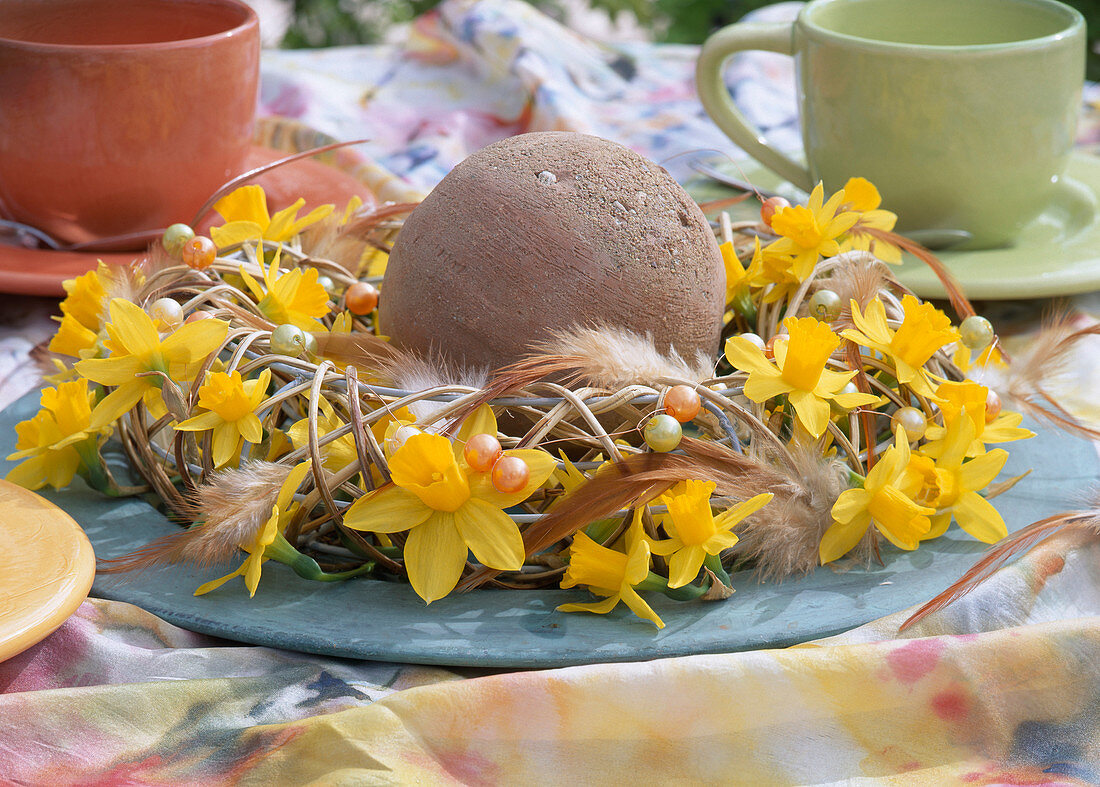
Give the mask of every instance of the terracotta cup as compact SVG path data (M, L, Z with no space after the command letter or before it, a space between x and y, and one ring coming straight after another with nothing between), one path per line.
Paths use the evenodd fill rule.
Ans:
M238 0L3 0L0 9L0 217L33 226L64 242L80 243L161 228L175 222L187 222L220 185L241 172L251 144L257 97L260 46L258 17L250 7Z

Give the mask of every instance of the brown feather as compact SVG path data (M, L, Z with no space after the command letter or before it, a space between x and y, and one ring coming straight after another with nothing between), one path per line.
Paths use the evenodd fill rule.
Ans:
M187 530L160 537L132 552L113 559L101 560L97 566L97 573L108 574L141 571L150 567L185 562L204 567L228 560L243 544L252 540L256 532L269 518L280 487L291 469L288 465L265 462L252 462L244 467L220 472L197 490L182 513L184 519L202 523Z
M744 500L769 490L783 499L805 494L805 490L791 478L768 466L715 442L684 438L681 444L682 453L646 453L632 455L600 472L557 502L548 514L527 528L523 535L526 555L531 556L571 535L589 522L609 517L617 511L649 502L679 481L695 479L712 481L716 483L715 495ZM462 592L475 588L491 579L499 572L493 569L480 568L458 585Z
M1024 554L1053 535L1070 530L1085 530L1100 535L1100 510L1088 510L1058 514L1038 521L1010 535L995 545L957 581L924 605L900 625L899 632L903 631L932 613L942 609L968 593L1013 559Z
M408 356L386 340L366 333L354 333L348 334L324 332L316 332L311 334L317 342L318 354L343 365L351 365L365 373L370 372L376 373L385 368L402 363Z
M1100 430L1083 423L1054 399L1045 389L1048 383L1058 377L1073 359L1072 354L1079 342L1087 337L1100 335L1100 325L1090 325L1080 328L1074 328L1072 315L1064 310L1047 316L1041 329L1024 351L1011 361L1001 383L995 387L1007 404L1036 418L1066 431L1092 439L1100 439Z

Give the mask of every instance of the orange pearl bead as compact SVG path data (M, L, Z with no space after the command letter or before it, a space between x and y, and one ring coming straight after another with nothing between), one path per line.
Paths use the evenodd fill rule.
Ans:
M201 271L210 267L216 258L217 250L216 246L210 238L203 236L195 236L184 243L181 250L181 256L184 263L192 269Z
M690 386L681 384L674 386L666 393L664 401L664 411L681 423L691 422L699 413L701 408L701 399L697 391Z
M466 462L474 472L487 472L493 469L496 462L501 458L503 451L501 444L496 437L487 433L480 433L472 436L468 439L463 451L463 455Z
M212 319L214 315L209 312L201 310L199 310L189 314L183 323L191 323L206 319Z
M998 394L991 389L987 392L986 402L985 421L988 423L992 422L1000 413L1002 408L1002 403Z
M348 310L353 314L361 316L371 313L377 306L379 299L379 290L370 283L360 281L349 286L345 294L345 303Z
M779 342L785 342L788 340L788 336L784 334L775 334L765 343L764 352L765 356L769 359L775 359L775 345Z
M783 197L773 196L763 201L760 212L761 218L764 224L771 228L772 219L776 212L782 209L790 206L790 202Z
M527 465L521 458L515 456L503 455L494 465L492 469L492 484L497 491L505 494L509 494L521 491L527 485L530 478L530 471Z

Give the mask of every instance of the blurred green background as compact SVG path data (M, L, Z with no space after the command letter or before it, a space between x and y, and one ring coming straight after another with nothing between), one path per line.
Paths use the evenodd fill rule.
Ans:
M716 28L735 21L754 9L771 4L777 0L528 0L531 4L553 17L566 21L579 5L606 14L612 23L623 20L653 41L699 44ZM288 48L305 48L373 43L383 40L388 31L435 7L441 0L289 0L291 5L287 29L281 45ZM1090 80L1100 80L1100 56L1096 52L1100 29L1100 0L1064 0L1084 14L1088 24L1090 43L1087 75Z

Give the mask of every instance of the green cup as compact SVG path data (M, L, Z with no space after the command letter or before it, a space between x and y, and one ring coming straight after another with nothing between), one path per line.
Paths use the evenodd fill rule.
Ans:
M1055 0L812 0L791 24L739 23L717 31L704 44L697 63L696 80L701 103L722 131L755 160L805 191L821 180L829 192L840 189L849 177L863 176L880 188L884 207L899 214L898 230L962 231L970 235L963 247L984 248L1009 245L1052 199L1073 147L1084 76L1087 31L1079 12ZM723 81L723 64L734 53L746 50L774 51L795 57L806 166L770 146L735 106Z

